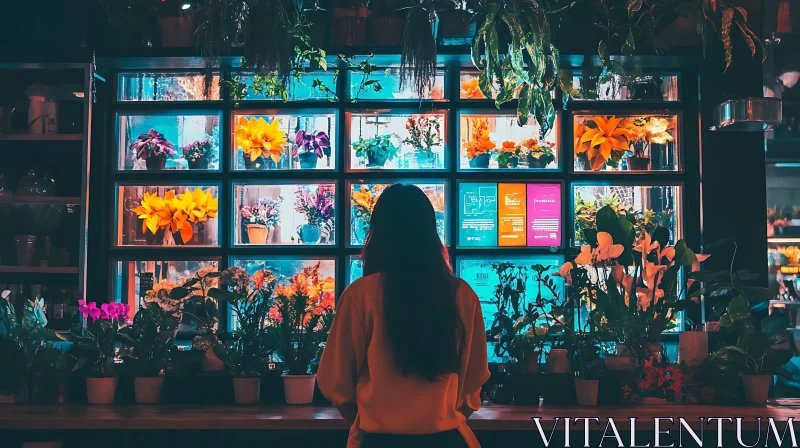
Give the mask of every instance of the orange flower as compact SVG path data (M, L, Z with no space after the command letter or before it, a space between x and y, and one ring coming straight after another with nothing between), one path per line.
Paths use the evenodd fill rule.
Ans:
M591 119L595 126L593 127L586 126L585 130L579 138L576 137L575 155L584 155L590 162L592 170L596 171L601 169L607 162L611 156L612 151L627 151L629 147L630 130L624 126L626 122L623 118L595 116ZM576 136L579 130L576 126Z
M295 291L303 295L308 296L310 295L309 284L308 278L305 273L299 273L294 276L292 281Z
M529 149L529 150L537 148L539 144L538 140L534 138L530 138L521 142L521 145Z
M256 289L261 289L264 283L264 281L266 277L266 273L264 269L262 269L253 274L252 279L255 285Z
M511 141L503 141L502 146L499 150L499 152L504 153L514 153L516 152L518 147L517 146L515 142Z
M275 290L275 295L278 296L290 298L296 294L296 291L293 285L278 285Z
M478 79L479 78L475 77L469 80L461 82L461 88L460 97L470 99L481 99L486 98L482 92L479 87Z
M489 135L490 131L487 118L481 117L470 119L473 139L468 142L464 145L467 151L467 157L470 159L487 153L496 148L496 144L490 139Z

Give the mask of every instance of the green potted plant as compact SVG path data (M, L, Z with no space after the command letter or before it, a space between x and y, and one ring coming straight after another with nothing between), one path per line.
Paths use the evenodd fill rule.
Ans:
M174 342L179 322L174 313L165 310L156 302L149 302L138 310L134 317L132 325L119 330L123 345L121 356L125 362L131 366L134 377L135 402L154 404L160 402L164 379L164 373L175 348Z
M203 333L195 336L192 341L192 351L202 355L202 372L207 373L218 373L223 371L225 367L220 355L224 352L221 342L217 336L217 330L219 318L219 305L217 300L210 295L210 291L217 286L221 273L217 271L215 267L211 266L201 269L190 279L182 285L172 288L168 294L168 305L176 304L179 311L180 322L187 313L196 321L191 324ZM196 309L191 313L183 310L193 303Z
M267 329L277 343L276 350L279 357L285 364L287 370L283 376L284 382L285 397L287 404L304 404L311 403L313 399L316 375L311 373L312 364L318 364L322 351L322 344L326 341L333 318L334 298L334 283L332 278L322 278L318 264L303 269L289 279L288 284L276 286L274 293L274 304L269 313L271 325Z
M528 168L546 168L547 166L555 161L554 143L544 140L540 141L533 138L522 141L522 145L525 149L524 151L528 164Z
M436 160L436 155L433 150L434 147L442 146L442 142L439 119L436 117L423 116L409 117L406 123L406 129L409 135L401 142L412 147L415 151L405 154L409 167L413 169L430 169L435 168Z
M332 192L326 186L316 186L316 192L312 192L309 187L302 187L295 191L295 211L306 216L307 223L298 227L297 231L301 244L319 244L322 237L322 227L330 225L334 217L334 209L333 205L334 199ZM331 243L327 239L325 243Z
M352 144L356 157L366 159L368 168L379 167L383 167L387 161L395 160L400 150L392 142L392 134L388 134L367 138L360 137L357 141Z
M111 303L104 303L98 308L96 302L87 303L81 299L79 303L79 309L86 321L92 321L85 326L77 323L71 327L68 339L75 343L74 347L81 356L78 363L87 374L86 381L87 396L89 404L109 404L113 403L118 380L114 367L115 345L119 328L124 323L129 311L129 306L125 304Z
M240 210L242 230L247 237L248 244L262 244L278 242L280 237L276 234L280 232L280 210L278 206L284 200L280 195L276 201L266 197L260 197L254 205L243 205Z
M496 159L498 163L499 168L515 168L518 166L519 158L522 154L522 148L513 141L504 141L498 151Z
M183 155L187 163L189 169L196 170L205 170L209 168L210 163L216 162L218 158L217 150L209 137L204 139L196 140L190 144L182 147Z
M575 385L577 404L580 406L596 406L598 397L599 378L605 368L603 359L600 355L600 349L597 345L594 337L594 333L590 332L584 332L582 336L576 337L573 349L574 353Z
M73 356L58 349L52 342L59 339L57 335L53 330L46 328L48 322L44 310L44 298L40 298L32 300L28 300L24 307L22 322L22 339L30 364L29 393L31 401L37 403L65 403L67 394L67 376L73 369L77 361Z
M230 308L237 325L226 344L225 361L227 369L232 373L235 403L245 405L258 403L260 395L261 374L267 370L269 356L275 348L275 333L267 331L271 307L273 306L272 296L278 281L272 272L261 269L250 277L244 269L237 267L231 267L222 272L220 279L221 289L210 289L210 294L218 300L230 303Z

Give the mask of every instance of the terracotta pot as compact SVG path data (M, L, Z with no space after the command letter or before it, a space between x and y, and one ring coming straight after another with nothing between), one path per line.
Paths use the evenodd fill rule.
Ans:
M108 377L96 378L86 377L86 384L88 404L111 404L114 402L114 398L118 381L118 377Z
M238 378L234 377L233 380L234 395L236 404L245 405L257 404L259 401L261 380L259 377L253 378Z
M193 46L194 26L193 15L176 17L158 17L162 47L189 47Z
M596 406L597 404L599 380L576 379L575 382L576 396L578 405L583 406Z
M316 375L293 375L283 374L285 398L287 404L310 404L313 400L314 390Z
M213 352L214 351L210 349L205 352L204 360L202 362L202 366L203 372L219 372L224 370L225 366L224 362Z
M268 229L266 225L256 224L247 224L246 226L249 244L260 244L262 245L266 243L268 233Z
M745 396L748 402L760 404L766 403L768 398L770 385L772 381L772 375L743 375L742 377L744 388Z
M163 374L156 377L134 377L134 383L135 399L136 403L145 404L156 404L160 402L163 389L164 378Z
M397 15L395 16L379 16L371 18L371 44L378 46L401 46L405 19L403 16Z
M551 349L547 356L546 365L548 373L561 374L569 372L569 366L568 353L566 349Z

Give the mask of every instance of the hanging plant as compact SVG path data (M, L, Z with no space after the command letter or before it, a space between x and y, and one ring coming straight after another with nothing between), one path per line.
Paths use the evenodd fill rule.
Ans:
M403 34L403 40L401 52L400 88L402 88L410 83L418 97L423 98L432 91L435 84L437 51L436 37L438 25L437 9L445 8L448 4L429 0L412 0L410 5L400 10L406 10L406 22ZM449 4L451 10L455 5Z
M217 59L221 56L229 56L233 47L242 45L245 22L248 16L249 6L247 0L200 0L197 5L196 16L199 23L196 32L196 44L202 56L210 62L207 66L212 67L216 65Z

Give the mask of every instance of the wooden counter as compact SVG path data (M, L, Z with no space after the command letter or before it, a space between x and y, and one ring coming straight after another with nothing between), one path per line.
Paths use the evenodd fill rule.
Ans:
M348 430L336 409L324 406L200 406L174 405L121 405L103 406L81 405L0 405L0 430L111 430L115 429L136 430L188 430L200 428L214 430ZM590 423L593 430L602 430L608 418L613 418L620 431L629 430L629 417L638 417L636 430L652 430L654 417L684 418L692 427L700 427L701 418L718 417L741 417L746 428L753 429L757 427L757 417L764 419L771 417L777 421L800 418L800 407L776 405L732 407L672 404L668 405L644 405L629 407L548 407L487 405L469 419L469 424L475 431L537 431L531 417L540 417L545 430L549 432L556 417L562 418L559 428L563 428L563 418L588 417L600 419L600 423ZM582 421L573 428L579 430L584 426ZM710 428L706 422L708 429L716 428L716 422ZM734 429L729 424L723 429ZM670 427L667 421L661 427Z

